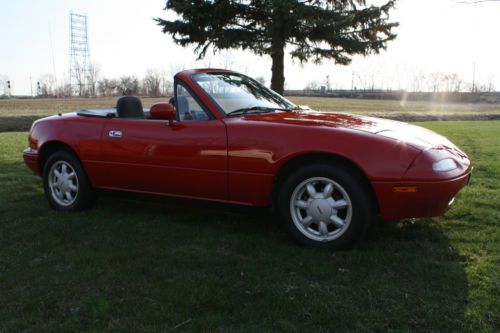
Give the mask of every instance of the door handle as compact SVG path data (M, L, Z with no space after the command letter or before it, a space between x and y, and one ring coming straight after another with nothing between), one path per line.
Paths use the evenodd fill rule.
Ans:
M108 136L111 137L118 138L122 137L122 131L112 130L110 132L109 130Z

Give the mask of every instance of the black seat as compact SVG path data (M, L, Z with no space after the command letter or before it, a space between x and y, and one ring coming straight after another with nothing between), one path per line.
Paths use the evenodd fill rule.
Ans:
M118 117L123 118L144 118L144 111L140 99L134 96L123 96L118 99L116 107L117 111Z

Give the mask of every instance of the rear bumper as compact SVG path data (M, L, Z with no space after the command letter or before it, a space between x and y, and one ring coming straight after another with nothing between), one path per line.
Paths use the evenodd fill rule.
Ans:
M380 212L383 219L388 220L394 220L406 218L429 217L443 215L449 208L453 202L456 195L463 187L467 185L471 176L470 169L467 173L453 179L442 181L431 181L425 182L421 181L415 182L400 181L396 182L372 182L378 200ZM416 187L416 192L394 192L394 187L401 187L399 186L408 187L406 186Z
M23 158L25 163L35 174L40 176L41 174L38 151L31 148L26 148L23 152Z

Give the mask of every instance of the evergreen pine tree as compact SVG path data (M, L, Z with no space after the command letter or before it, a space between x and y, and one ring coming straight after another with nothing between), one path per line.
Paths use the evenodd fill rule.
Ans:
M183 46L195 44L199 59L203 57L211 46L214 51L232 48L249 50L259 55L269 55L272 60L272 71L271 88L282 95L284 87L284 62L285 50L290 50L291 57L303 62L311 60L318 64L323 59L332 59L338 64L350 64L352 55L365 55L385 49L388 41L393 40L396 36L391 30L399 24L389 21L389 12L395 5L395 0L390 0L382 6L367 5L365 0L199 0L167 0L165 10L174 10L180 18L173 20L155 19L162 28L163 32L171 35L176 43Z

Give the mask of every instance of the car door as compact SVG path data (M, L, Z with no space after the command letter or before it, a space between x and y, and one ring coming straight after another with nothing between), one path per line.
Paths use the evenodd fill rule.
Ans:
M222 121L212 118L199 101L183 85L177 85L178 98L188 103L182 106L182 114L178 114L178 120L169 125L167 120L113 118L107 119L102 136L102 159L101 170L95 178L104 188L129 190L133 191L220 200L227 200L227 145L225 125Z

